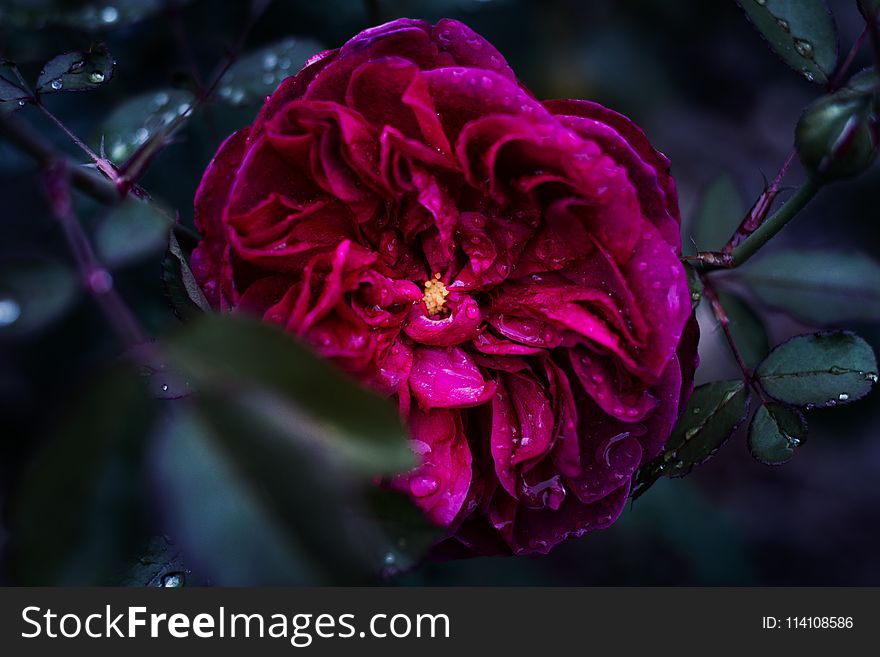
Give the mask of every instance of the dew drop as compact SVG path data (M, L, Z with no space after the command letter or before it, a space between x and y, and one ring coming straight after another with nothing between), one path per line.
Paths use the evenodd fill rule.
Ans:
M278 63L278 57L273 53L269 53L264 56L262 61L262 65L265 70L270 71L275 68Z
M846 401L849 399L849 395L846 393L840 393L838 396L838 400L841 401Z
M777 23L781 29L785 31L785 32L789 32L790 28L789 23L783 19L777 19Z
M439 487L439 483L435 478L426 476L418 476L411 479L409 485L410 491L414 496L419 498L427 496L437 491Z
M118 19L119 15L118 11L115 7L111 6L107 6L102 9L101 14L101 20L105 23L110 24L115 23Z
M105 77L103 73L99 71L93 71L89 76L89 81L94 84L98 84L104 81Z
M59 90L62 88L63 84L62 80L60 78L53 80L50 85L53 90Z
M815 78L812 72L809 70L805 68L802 72L806 80L810 82L813 82Z
M792 436L786 436L787 443L790 448L796 448L801 444L801 440L799 438Z
M156 107L160 108L167 104L169 100L169 95L165 92L159 92L154 96L153 101Z
M142 144L146 142L149 136L149 131L145 128L141 127L134 133L133 140L134 144Z
M765 6L766 4L766 0L755 0L757 4L761 6Z
M865 375L865 379L870 381L873 383L877 383L878 381L878 374L874 373L868 373Z
M808 59L812 59L814 55L813 45L804 40L796 39L794 43L795 43L795 48L800 55Z
M0 327L9 326L19 319L21 315L21 307L14 299L8 298L0 299Z
M169 588L179 588L183 586L183 575L180 573L171 573L164 576L162 580L162 587Z

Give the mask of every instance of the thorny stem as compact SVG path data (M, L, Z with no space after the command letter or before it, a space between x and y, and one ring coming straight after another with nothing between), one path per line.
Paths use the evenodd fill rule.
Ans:
M752 375L750 369L745 362L737 346L731 331L729 318L710 278L705 274L701 274L700 278L703 285L703 291L710 303L713 314L721 327L734 358L741 372L743 380L748 386L752 387L765 403L767 400L764 392Z
M774 214L769 217L741 243L728 253L722 252L701 252L694 256L687 259L696 261L695 267L703 274L718 269L729 269L738 267L743 264L749 259L787 224L814 197L821 187L821 183L814 178L809 178Z
M781 187L781 183L796 155L796 149L792 149L775 177L758 198L742 221L740 225L722 250L723 253L730 253L761 226L766 218Z
M867 23L864 29L856 40L836 74L828 84L828 90L831 92L835 91L842 86L847 73L864 43L870 32L870 28Z
M0 135L29 156L39 165L44 168L64 162L71 182L76 188L102 203L113 205L122 201L124 197L116 186L107 178L92 169L86 168L71 160L48 144L41 136L13 115L0 115ZM173 217L167 217L178 239L190 242L198 241L199 235L192 229L175 221Z
M135 316L114 288L112 276L97 258L92 247L73 210L70 194L70 170L64 160L48 163L45 169L46 190L53 213L61 226L81 276L83 283L98 305L122 342L128 347L134 347L147 341L146 335Z
M73 143L85 153L97 164L101 164L102 158L98 155L74 133L59 119L45 107L38 97L34 99L34 105L39 109L60 129L70 138Z

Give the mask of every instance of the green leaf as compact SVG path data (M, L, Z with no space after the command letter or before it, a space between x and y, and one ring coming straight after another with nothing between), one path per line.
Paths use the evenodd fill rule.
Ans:
M733 434L746 416L748 411L750 392L742 380L729 380L704 384L695 388L688 405L673 431L663 453L653 461L641 468L638 474L634 497L638 497L661 476L678 477L687 475L696 466L711 458Z
M14 111L20 108L30 99L30 95L20 84L15 77L10 67L10 63L0 60L0 112L9 112Z
M311 56L325 49L323 45L313 39L306 37L289 37L243 56L232 65L223 77L218 88L219 98L233 105L237 105L262 103L266 96L272 93L283 79L298 72Z
M260 391L287 406L276 405L276 412L284 414L285 420L301 441L325 446L346 460L350 468L369 476L399 472L414 467L415 462L396 408L391 402L359 385L327 361L317 357L307 348L279 329L241 316L225 316L210 313L186 324L168 343L168 350L174 362L190 376L199 388L222 386L227 390L246 392Z
M149 256L162 251L165 247L168 233L169 218L161 209L151 202L129 198L122 204L113 208L98 226L95 235L95 247L102 262L111 268L118 267L142 260Z
M746 212L743 201L735 182L731 176L724 174L715 179L704 192L694 217L692 235L698 249L702 251L717 251L723 248L739 226Z
M827 83L836 66L838 47L837 33L833 18L824 0L736 0L769 45L789 66L803 75L808 81L823 84Z
M156 482L167 525L191 559L218 585L299 585L324 583L324 575L287 533L287 527L299 521L295 514L287 518L277 507L288 495L283 489L279 499L272 496L276 491L272 481L262 484L263 474L242 469L232 453L225 450L220 438L200 414L191 411L177 412L157 438L153 459ZM254 454L262 450L266 437L260 424L251 426L241 440ZM313 490L305 490L292 475L288 481L289 490L305 494L299 504L320 506ZM286 460L276 464L280 468L288 464ZM247 441L248 433L253 436L254 441Z
M44 67L39 76L37 83L37 91L42 94L53 93L63 91L76 91L89 90L106 83L112 78L116 63L104 45L99 45L86 52L76 51L65 53L50 60Z
M133 97L118 106L102 124L96 146L102 143L109 158L117 164L124 162L141 146L152 138L165 134L169 128L177 123L179 117L186 115L191 110L194 100L193 94L187 91L170 89L161 89Z
M0 336L16 337L25 335L41 330L60 318L71 308L80 290L75 273L68 267L56 261L42 258L9 258L0 269Z
M832 406L857 400L867 394L877 379L877 363L872 349L865 341L850 332L837 331L798 336L776 347L760 365L756 373L764 390L775 399L796 406L811 408L817 406Z
M211 307L195 279L173 230L168 232L168 249L162 263L162 280L166 296L176 316L180 319L184 320L196 317L206 312L211 312Z
M146 505L143 463L147 438L154 415L153 404L137 376L128 369L118 368L100 379L59 423L57 432L22 477L22 487L13 516L13 555L27 585L114 585L119 583L145 540L144 516Z
M739 296L730 292L720 292L719 300L724 308L729 320L729 328L735 343L746 365L750 368L754 367L769 353L770 345L766 329L761 319L747 303Z
M880 321L880 263L865 255L858 253L830 252L820 249L774 252L743 268L739 275L758 299L770 306L786 312L804 321L819 325L861 320Z
M807 425L803 414L795 407L770 402L759 407L749 427L748 440L749 451L756 460L767 465L780 465L790 460L796 448L806 440Z

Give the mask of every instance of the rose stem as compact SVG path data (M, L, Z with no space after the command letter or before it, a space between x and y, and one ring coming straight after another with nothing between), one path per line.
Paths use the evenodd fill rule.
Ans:
M710 302L713 314L721 327L731 351L740 370L745 384L753 388L764 403L767 401L765 393L753 378L736 344L729 326L730 322L729 318L712 283L707 275L701 273L700 277L704 287L703 292Z
M67 242L86 288L93 297L122 342L130 348L147 342L146 335L135 316L119 295L114 286L112 276L95 255L94 251L74 212L70 195L70 170L64 160L48 163L45 169L45 177L46 189L52 211L62 228Z
M822 185L814 178L808 178L806 182L772 215L768 218L745 240L731 252L731 267L737 267L743 264L783 228L799 211L803 209L816 194Z
M43 168L61 162L66 163L70 180L76 188L103 203L110 205L118 204L123 198L117 187L106 177L90 169L85 168L74 162L58 151L54 150L42 137L31 129L28 125L11 115L0 115L0 134L21 151L29 156ZM194 230L169 218L176 236L182 240L197 241L201 238Z
M843 84L845 76L855 59L870 31L867 23L864 29L856 40L836 74L828 84L828 90L831 92L835 91Z
M792 148L774 179L761 194L730 239L722 249L722 253L730 253L763 223L780 188L781 183L796 155L796 149ZM766 206L761 208L761 204Z

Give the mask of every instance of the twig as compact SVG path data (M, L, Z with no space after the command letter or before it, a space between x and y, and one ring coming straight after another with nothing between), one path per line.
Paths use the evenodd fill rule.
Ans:
M870 32L868 24L867 23L864 29L856 40L837 72L828 85L829 93L838 90L843 83L847 73Z
M703 285L703 293L709 301L713 314L721 327L736 362L741 372L745 384L753 388L763 401L767 401L765 394L752 375L750 369L744 360L737 346L730 327L730 321L711 280L706 274L701 274L700 278Z
M731 253L736 247L757 230L766 218L780 189L782 181L796 155L797 151L793 147L771 184L767 185L726 245L721 250L725 253Z
M70 170L64 161L50 162L45 169L45 181L47 194L53 213L61 226L85 286L100 308L122 342L128 347L134 347L147 341L146 335L136 318L114 288L112 276L96 257L93 249L74 212L70 195Z
M695 265L700 272L706 272L718 269L734 268L743 264L783 228L816 194L822 185L814 178L809 178L784 205L768 218L748 237L729 253L719 252L700 252L692 259L697 261Z

